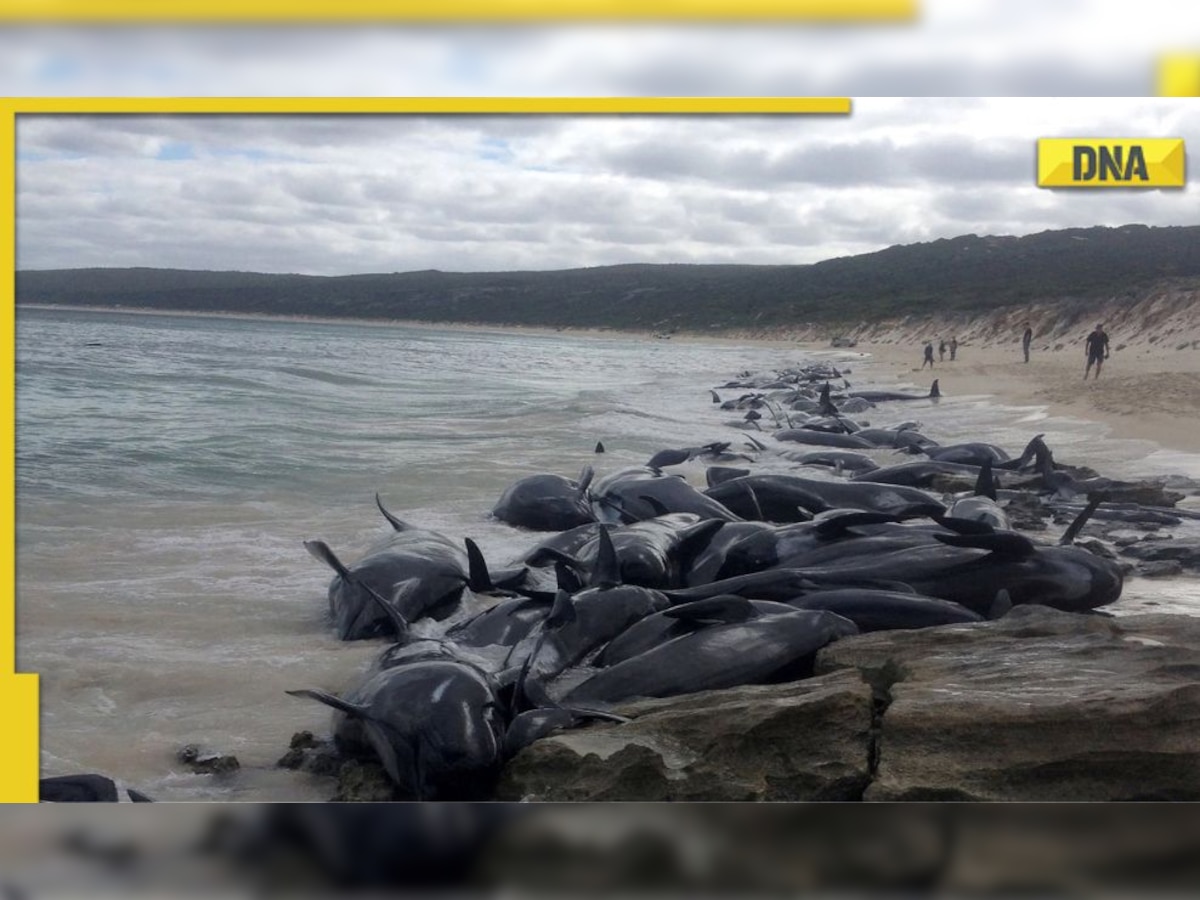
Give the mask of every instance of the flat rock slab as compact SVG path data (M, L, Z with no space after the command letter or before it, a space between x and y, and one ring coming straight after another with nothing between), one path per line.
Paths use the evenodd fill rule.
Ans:
M640 800L783 801L860 799L870 779L869 760L873 692L856 671L841 671L791 684L746 687L629 704L615 710L634 719L626 724L592 726L558 733L528 746L505 767L496 799L556 801Z
M1200 799L1200 617L1150 615L1115 618L1067 613L1036 606L1019 606L1000 621L905 632L883 632L845 639L822 650L817 660L817 672L859 671L891 700L881 715L877 771L863 798L870 800L998 800L1055 801Z
M1144 562L1177 562L1180 567L1193 571L1200 571L1200 539L1181 539L1177 540L1153 541L1142 541L1123 548L1124 554Z

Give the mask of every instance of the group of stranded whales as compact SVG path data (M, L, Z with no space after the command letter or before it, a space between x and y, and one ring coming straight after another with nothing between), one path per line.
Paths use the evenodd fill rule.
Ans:
M375 498L391 533L350 563L319 539L304 542L305 549L334 572L328 591L330 621L338 639L386 641L372 665L340 693L299 685L291 694L333 707L333 743L340 755L377 762L394 784L398 799L487 799L506 760L554 730L598 720L623 721L619 708L630 700L800 679L811 675L816 652L833 641L864 632L978 622L1003 616L1014 604L1040 604L1074 612L1090 612L1119 599L1123 575L1117 564L1073 545L1074 538L1102 502L1106 479L1077 478L1057 466L1042 434L1014 457L998 446L976 442L941 446L912 421L877 429L849 418L876 404L941 397L936 381L928 394L850 390L842 372L823 362L756 379L748 373L712 392L714 405L753 413L761 435L764 410L775 425L774 442L749 436L742 449L727 442L658 450L643 464L598 474L589 466L576 478L537 472L505 489L490 513L496 520L542 538L505 566L490 566L471 538L457 540L401 520ZM1018 479L1022 490L1064 500L1087 499L1058 544L1035 541L1009 527L999 479ZM811 435L855 438L857 443L816 450L788 449ZM881 467L865 450L921 455L919 461ZM704 490L666 469L705 464ZM976 485L958 495L930 489L939 476ZM722 401L717 390L743 390L737 400Z
M310 688L288 692L334 708L333 737L338 753L379 763L404 799L486 798L507 758L554 730L601 720L622 721L621 706L631 700L794 680L811 675L816 652L833 641L864 632L978 622L1003 616L1014 604L1033 603L1084 613L1115 602L1122 592L1122 572L1116 564L1072 544L1101 499L1093 494L1059 543L1038 542L1009 528L997 480L1016 476L1042 494L1084 496L1091 489L1057 470L1041 434L1014 457L995 445L974 442L942 447L911 421L892 428L870 428L849 418L874 404L941 397L936 382L928 395L855 390L827 363L784 371L759 384L748 375L713 391L713 405L755 413L752 422L774 421L778 447L752 437L741 450L728 442L660 449L643 464L597 474L589 465L576 479L542 472L521 479L504 491L491 512L496 520L543 537L505 567L490 567L477 546L407 524L378 504L394 534L347 565L319 540L305 547L335 571L327 593L334 630L343 640L386 639L389 643L357 682L338 694ZM787 450L798 434L858 436L853 449ZM922 455L916 462L882 467L862 450L881 450ZM976 489L954 496L929 490L938 477L973 480ZM667 469L684 464L706 466L703 490ZM717 390L748 389L735 401L721 401Z

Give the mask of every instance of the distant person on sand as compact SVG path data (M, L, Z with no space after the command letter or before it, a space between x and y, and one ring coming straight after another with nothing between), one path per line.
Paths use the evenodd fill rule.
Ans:
M941 339L939 343L938 351L939 353L939 361L944 361L945 356L947 348L945 340Z
M1033 336L1033 332L1029 323L1025 322L1025 330L1022 339L1022 344L1024 355L1024 362L1028 364L1030 356L1030 348Z
M956 355L958 344L955 336L952 336L951 340L949 344L950 356L951 361L954 361L956 359Z
M923 369L927 363L932 370L934 361L933 355L934 351L932 341L926 343L924 350L924 360L921 367Z
M1084 380L1086 380L1094 363L1096 369L1096 380L1099 377L1103 361L1109 357L1109 336L1103 331L1103 323L1099 323L1093 332L1089 334L1085 342L1085 352L1087 359Z

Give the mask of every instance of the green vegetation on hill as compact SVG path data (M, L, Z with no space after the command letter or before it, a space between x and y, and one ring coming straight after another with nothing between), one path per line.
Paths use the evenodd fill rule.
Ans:
M1022 237L963 236L800 266L641 264L540 272L457 273L430 271L329 277L135 268L20 271L15 278L17 303L110 306L172 310L522 325L670 330L732 329L809 323L830 325L932 313L976 313L1043 300L1113 298L1169 277L1200 276L1200 226L1155 228L1131 224L1120 228L1066 229Z

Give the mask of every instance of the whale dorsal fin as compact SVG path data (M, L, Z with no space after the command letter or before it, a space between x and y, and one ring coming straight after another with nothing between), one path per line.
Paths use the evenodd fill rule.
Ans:
M996 484L993 474L991 457L985 459L976 482L974 490L975 495L987 497L993 501L997 501Z
M575 609L570 594L560 589L556 596L550 611L545 620L545 625L551 628L555 628L574 622L577 618Z
M484 556L475 542L469 538L464 538L469 564L469 575L468 586L474 593L493 593L496 589L489 572Z
M598 546L596 559L590 580L590 586L604 588L615 587L621 583L620 565L618 556L607 528L601 526L598 535Z

